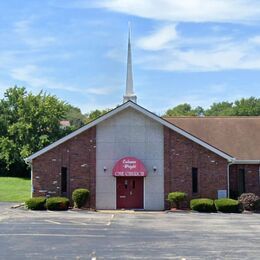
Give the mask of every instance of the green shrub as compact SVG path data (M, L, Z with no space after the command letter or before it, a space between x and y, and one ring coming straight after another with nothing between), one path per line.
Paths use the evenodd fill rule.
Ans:
M79 208L80 208L86 204L84 203L86 203L90 193L88 189L86 189L80 188L82 189L78 189L74 190L72 194L72 198L76 207Z
M26 205L28 209L35 210L45 210L46 208L46 198L44 197L35 197L31 198L26 201L25 200L25 205Z
M244 210L253 211L255 210L255 203L258 199L259 201L259 197L253 193L243 193L238 199L239 201L242 205Z
M236 200L225 198L221 198L223 199L218 199L214 201L216 209L221 212L226 213L236 213L240 212L240 204L238 200Z
M173 203L174 204L175 204L177 209L181 208L180 207L180 202L184 201L187 197L187 194L183 192L170 192L167 199L170 203L172 208Z
M69 199L64 197L51 197L47 199L46 204L46 208L49 210L68 210L69 204Z
M201 198L199 199L192 199L190 202L190 208L193 210L200 212L216 212L216 210L215 205L213 200L205 198Z

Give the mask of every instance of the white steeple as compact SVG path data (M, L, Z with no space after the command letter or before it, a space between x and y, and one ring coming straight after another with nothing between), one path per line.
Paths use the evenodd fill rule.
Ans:
M123 100L124 103L130 100L136 103L137 101L137 97L134 93L133 86L133 81L132 64L131 46L131 31L130 22L129 24L128 41L128 47L127 64L127 69L126 86L126 90Z

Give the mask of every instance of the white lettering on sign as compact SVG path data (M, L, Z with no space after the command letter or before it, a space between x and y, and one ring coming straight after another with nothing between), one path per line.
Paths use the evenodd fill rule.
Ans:
M133 157L127 157L123 158L117 162L113 169L113 176L138 176L142 177L147 175L146 169L145 168L141 161Z
M124 160L123 161L123 167L126 169L130 169L131 170L136 168L136 163L138 162L134 161L133 161L126 159Z
M145 176L145 173L143 172L124 172L120 171L122 172L116 172L115 171L114 176L142 176L140 177Z

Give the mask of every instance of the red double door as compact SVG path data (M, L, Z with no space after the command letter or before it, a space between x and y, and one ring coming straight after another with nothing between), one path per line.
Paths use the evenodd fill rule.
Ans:
M143 209L143 177L117 177L117 208L120 209Z

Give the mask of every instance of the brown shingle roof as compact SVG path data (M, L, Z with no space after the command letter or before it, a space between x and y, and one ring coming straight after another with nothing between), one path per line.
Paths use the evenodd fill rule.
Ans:
M182 129L197 137L213 146L234 157L239 160L260 160L260 116L256 117L165 117L164 119Z

